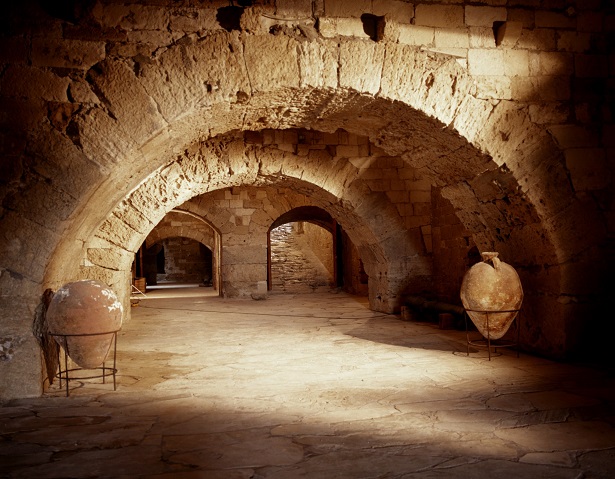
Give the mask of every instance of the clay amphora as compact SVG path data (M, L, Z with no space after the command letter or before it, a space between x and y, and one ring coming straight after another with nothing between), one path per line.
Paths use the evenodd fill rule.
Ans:
M517 314L523 300L523 292L519 276L513 267L499 260L497 252L481 252L483 262L475 264L466 273L461 284L461 297L462 303L468 314L480 333L486 338L493 340L499 339L505 335ZM489 313L487 318L485 311Z
M113 339L113 334L98 334L111 332L120 330L122 319L122 306L113 291L102 282L94 280L83 280L66 284L56 292L53 297L47 312L47 318L49 330L56 340L65 350L71 359L82 368L94 368L102 365L108 355ZM66 338L56 335L67 335Z

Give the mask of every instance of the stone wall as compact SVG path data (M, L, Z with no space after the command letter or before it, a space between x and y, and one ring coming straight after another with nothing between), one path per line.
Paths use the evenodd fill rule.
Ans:
M314 254L320 261L323 266L328 270L332 277L334 273L333 240L332 233L322 227L308 222L303 222L299 230L302 234L304 240L304 244L310 248Z
M439 189L434 188L432 192L432 223L430 228L432 233L433 243L434 271L434 285L430 299L461 305L460 296L461 283L468 268L481 259L477 248L470 234L456 215L455 210L450 202L442 197ZM507 262L514 262L514 258L501 258Z
M195 283L199 284L210 283L212 276L212 271L211 254L207 255L205 246L193 240L182 238L171 238L163 241L165 262L164 265L164 271L158 274L158 281L174 282L179 283Z
M301 294L330 291L333 286L333 273L324 266L312 247L318 250L318 245L311 244L302 229L304 222L290 222L276 227L270 231L270 271L269 286L270 294L282 293ZM329 249L331 249L331 239L329 237Z
M202 260L206 262L201 273L193 277L190 281L202 282L204 280L211 283L215 289L218 289L219 277L219 247L220 241L218 232L203 218L193 216L180 209L176 209L166 214L164 218L151 230L141 247L141 253L143 257L145 276L148 284L156 284L158 279L158 272L157 257L164 242L170 238L176 238L191 239L207 248L209 252L204 251L194 252L199 256L205 256Z

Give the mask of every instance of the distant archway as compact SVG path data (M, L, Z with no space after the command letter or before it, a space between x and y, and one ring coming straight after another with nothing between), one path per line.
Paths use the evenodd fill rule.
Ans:
M272 239L272 233L278 232L273 238L280 238L284 241L294 240L297 245L297 249L309 249L310 256L315 256L315 260L324 266L330 275L328 281L323 279L327 276L321 272L318 279L310 278L305 275L296 277L312 283L311 289L315 290L320 286L334 287L343 285L343 267L342 256L338 256L338 249L342 249L341 240L337 233L341 228L328 212L321 208L313 206L300 206L292 209L283 214L272 223L267 233L268 262L267 267L267 283L269 292L274 290L274 271L280 269L287 258L275 258L276 250L280 255L279 246ZM300 235L305 233L304 223L315 225L316 229L309 229L307 236L311 236L317 239L310 241L297 241ZM323 236L320 230L328 232ZM285 231L279 230L286 225Z

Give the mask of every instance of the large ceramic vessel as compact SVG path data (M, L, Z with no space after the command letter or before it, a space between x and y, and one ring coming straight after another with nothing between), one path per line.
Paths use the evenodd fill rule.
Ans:
M483 262L473 265L466 273L463 279L461 289L461 297L462 303L468 314L480 333L486 338L493 340L499 339L505 335L517 314L523 300L523 292L519 276L513 267L499 259L497 252L481 252Z
M120 329L122 321L122 306L113 291L102 282L94 280L84 280L66 284L55 293L47 312L47 318L49 330L56 340L66 351L71 359L79 366L83 368L94 368L100 366L105 360L110 350L113 339L113 332Z

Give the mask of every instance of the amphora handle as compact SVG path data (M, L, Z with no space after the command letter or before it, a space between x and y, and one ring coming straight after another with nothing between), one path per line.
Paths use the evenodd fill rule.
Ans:
M499 252L482 252L481 255L483 259L483 262L487 262L491 261L495 270L499 272L500 266L500 260L498 257Z

